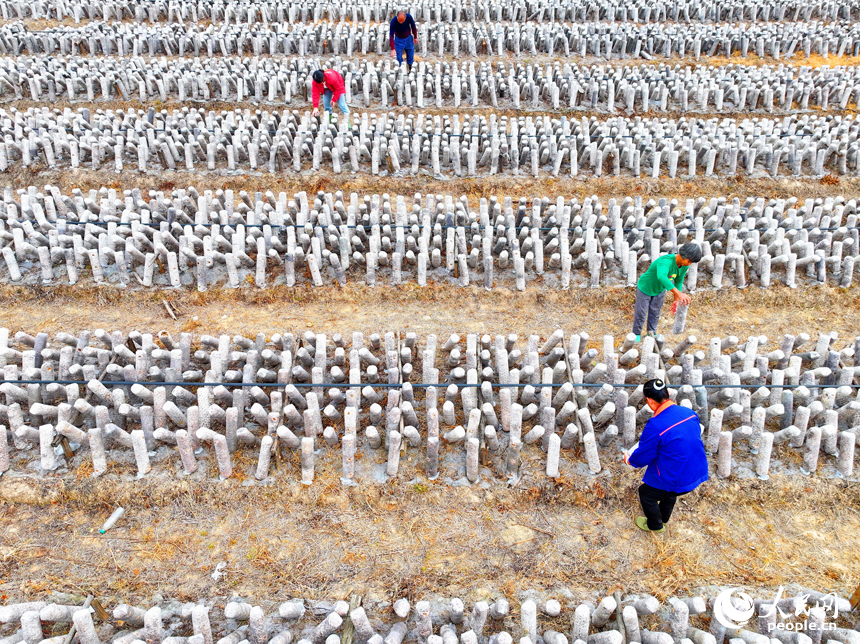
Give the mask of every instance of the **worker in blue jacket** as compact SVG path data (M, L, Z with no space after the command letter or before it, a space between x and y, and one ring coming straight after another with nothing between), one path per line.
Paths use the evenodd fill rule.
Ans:
M414 62L414 56L415 42L417 39L417 27L412 15L401 9L390 22L389 35L389 40L392 57L396 57L398 65L402 65L404 52L406 54L407 70L407 74L411 73L412 66Z
M639 442L628 454L624 461L636 468L647 467L639 492L640 502L645 516L636 517L635 523L640 529L655 532L663 532L671 516L677 497L691 491L708 479L708 467L698 415L690 409L676 404L670 399L668 388L662 379L651 379L644 384L643 389L646 404L654 413L643 429Z

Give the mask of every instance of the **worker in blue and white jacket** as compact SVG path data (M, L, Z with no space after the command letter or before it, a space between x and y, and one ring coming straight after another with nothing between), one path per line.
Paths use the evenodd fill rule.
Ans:
M693 490L708 479L708 467L698 415L690 409L676 404L670 399L668 388L661 379L651 379L644 384L643 389L646 404L654 413L643 429L639 443L626 455L625 462L636 468L647 467L639 492L640 502L645 516L636 518L635 523L640 529L653 532L663 532L671 516L677 497Z

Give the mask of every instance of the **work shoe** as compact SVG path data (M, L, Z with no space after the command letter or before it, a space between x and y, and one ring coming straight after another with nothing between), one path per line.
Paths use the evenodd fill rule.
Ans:
M665 531L665 525L658 530L652 530L648 527L647 522L647 518L643 516L635 518L635 525L642 530L648 532L661 533Z
M635 343L639 343L641 340L641 335L636 335L635 338Z

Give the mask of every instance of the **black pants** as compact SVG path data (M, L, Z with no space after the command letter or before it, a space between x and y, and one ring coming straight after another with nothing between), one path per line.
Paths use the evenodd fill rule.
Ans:
M687 493L680 493L670 492L658 489L643 483L639 488L640 503L647 520L647 525L650 530L658 530L662 528L664 523L668 522L671 516L677 497Z

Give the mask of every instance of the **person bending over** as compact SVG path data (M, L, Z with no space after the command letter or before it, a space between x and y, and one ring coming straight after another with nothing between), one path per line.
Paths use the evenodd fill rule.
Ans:
M636 342L640 341L643 324L647 321L647 330L649 335L656 336L657 324L667 291L673 294L674 300L672 308L674 313L678 304L689 305L691 299L690 295L682 293L683 281L689 266L700 261L702 257L702 250L697 244L689 243L684 245L675 253L662 256L653 261L647 271L639 278L637 285L633 324L633 332L636 336Z
M647 467L646 471L638 491L642 509L645 515L635 518L635 525L644 531L663 532L671 516L677 497L688 493L708 479L708 467L698 415L690 409L676 404L670 399L668 388L662 379L651 379L644 384L643 389L646 404L654 413L643 429L639 443L626 455L625 462L636 468Z
M400 10L390 22L389 38L391 51L391 56L396 58L399 65L403 63L403 54L406 53L407 70L407 74L411 73L411 69L414 62L414 48L417 37L417 26L412 16L403 10Z
M327 70L316 70L312 76L312 98L313 110L312 115L315 117L319 115L319 99L322 94L324 109L330 122L332 118L332 104L336 103L341 113L349 117L350 111L346 100L345 85L342 75L336 70L331 69ZM351 127L351 120L347 119L350 127Z

